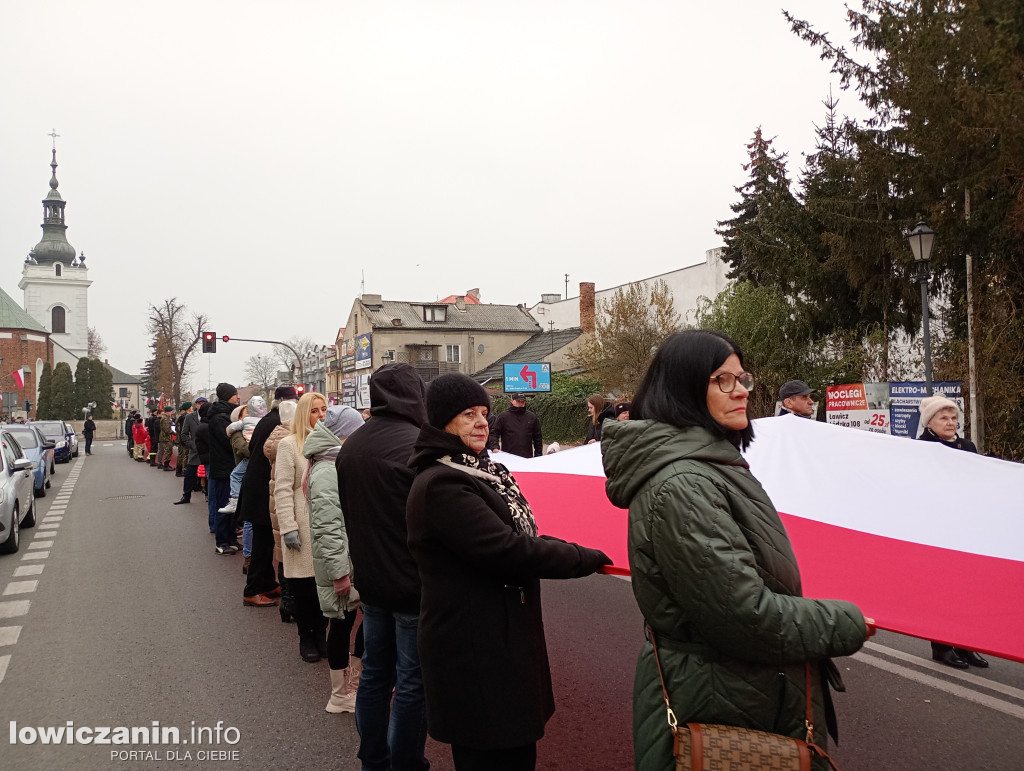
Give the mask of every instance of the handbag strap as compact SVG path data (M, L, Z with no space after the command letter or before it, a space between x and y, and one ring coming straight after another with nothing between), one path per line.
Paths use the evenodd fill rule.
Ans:
M805 726L807 731L805 741L814 753L826 759L832 767L837 768L829 756L814 743L813 738L814 725L813 720L813 710L811 680L811 664L808 660L805 664L805 703L806 707L805 718ZM673 732L677 731L678 721L672 709L664 678L654 632L648 623L646 629L651 642L663 696L667 712L667 722Z

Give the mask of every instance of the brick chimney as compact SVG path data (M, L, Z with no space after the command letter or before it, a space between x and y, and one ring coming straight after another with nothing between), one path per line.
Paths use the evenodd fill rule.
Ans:
M595 311L595 284L592 282L581 282L579 285L579 308L580 326L584 333L594 333L596 330Z

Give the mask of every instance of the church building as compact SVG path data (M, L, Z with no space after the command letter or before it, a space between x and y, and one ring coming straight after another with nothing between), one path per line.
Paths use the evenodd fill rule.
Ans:
M52 153L50 189L43 201L43 236L26 258L19 287L24 291L24 310L46 330L53 345L53 366L62 361L67 362L74 371L79 358L86 356L88 347L88 303L87 290L90 285L84 252L78 254L66 238L65 203L58 190L56 151L54 147Z

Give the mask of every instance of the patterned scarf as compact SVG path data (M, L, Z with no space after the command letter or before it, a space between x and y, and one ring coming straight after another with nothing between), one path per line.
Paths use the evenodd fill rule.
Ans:
M506 503L512 515L512 526L515 531L533 536L537 536L537 526L530 507L514 479L505 466L488 459L483 459L469 454L445 455L438 459L439 463L457 469L488 483Z

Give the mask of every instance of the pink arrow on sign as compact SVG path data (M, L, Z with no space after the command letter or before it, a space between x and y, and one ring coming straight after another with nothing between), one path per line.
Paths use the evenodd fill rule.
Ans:
M531 389L536 390L537 386L537 374L529 369L528 365L524 365L524 366L520 373L521 377L530 385Z

